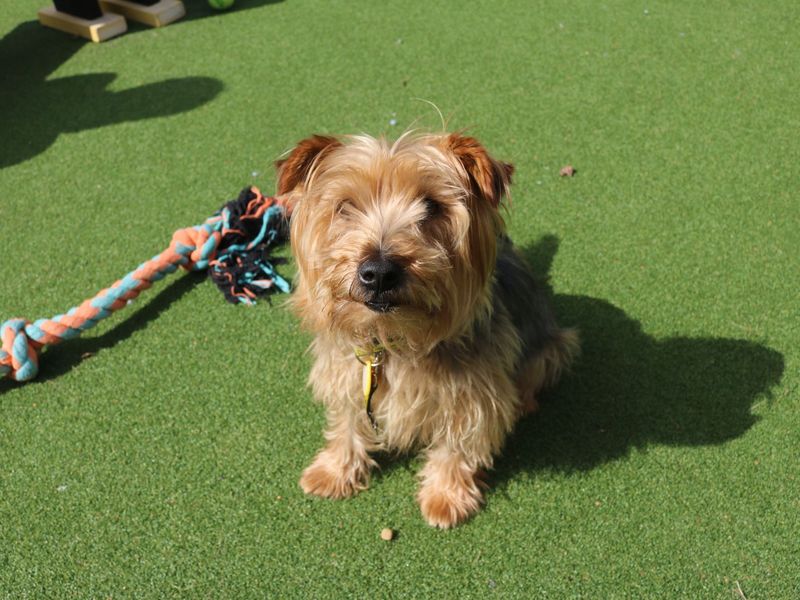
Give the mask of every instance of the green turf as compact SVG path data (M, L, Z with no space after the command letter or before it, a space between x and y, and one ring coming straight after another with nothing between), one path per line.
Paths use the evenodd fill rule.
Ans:
M441 107L450 128L468 128L497 155L517 165L510 231L540 271L549 271L561 322L582 328L585 354L572 375L551 393L541 415L520 425L494 475L485 511L463 527L443 533L425 526L414 500L416 458L388 462L367 493L340 503L305 498L296 481L322 441L323 414L305 388L308 339L280 302L250 308L229 306L210 283L176 275L83 338L46 352L39 380L24 386L0 383L0 598L314 597L725 598L792 599L800 597L800 399L800 199L800 40L797 2L494 2L335 2L238 0L235 10L215 14L201 2L188 0L188 18L158 31L134 25L122 38L94 46L39 27L34 15L46 0L4 0L0 16L0 318L54 316L91 295L164 247L174 229L201 222L246 184L274 189L273 160L310 132L394 134L410 126L442 127L428 100ZM558 178L558 169L569 162L579 170L575 178ZM399 532L390 544L378 538L383 526Z

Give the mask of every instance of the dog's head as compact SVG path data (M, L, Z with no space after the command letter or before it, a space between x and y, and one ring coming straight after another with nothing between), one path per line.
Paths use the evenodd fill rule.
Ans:
M306 325L316 332L330 332L355 345L377 339L386 345L424 351L444 339L461 334L472 321L489 313L491 276L495 265L497 237L505 230L498 208L511 183L512 165L494 160L474 138L453 134L406 134L393 143L365 135L338 138L315 136L301 142L286 159L278 162L278 190L292 206L291 242L299 271L293 304Z

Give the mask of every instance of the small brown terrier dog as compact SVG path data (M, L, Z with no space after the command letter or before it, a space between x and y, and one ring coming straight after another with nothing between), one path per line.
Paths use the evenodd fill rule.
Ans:
M394 143L364 135L341 138L315 136L303 141L278 166L278 192L292 208L291 245L299 267L292 306L315 336L311 348L315 360L310 376L310 385L327 410L326 445L299 479L304 492L328 498L346 498L367 487L371 470L376 464L370 452L424 450L427 461L420 474L418 501L427 523L442 528L454 527L476 513L483 503L483 471L490 468L517 420L537 407L537 394L543 387L554 383L579 349L576 332L558 328L543 287L538 284L506 235L498 205L510 186L513 166L491 158L475 139L457 134L405 134Z

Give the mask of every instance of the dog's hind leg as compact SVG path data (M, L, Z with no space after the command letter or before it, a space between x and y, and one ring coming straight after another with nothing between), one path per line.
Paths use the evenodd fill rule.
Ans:
M520 411L522 416L536 413L539 409L538 396L542 389L554 385L558 381L563 371L568 369L574 359L580 353L580 344L578 332L573 329L560 329L547 344L533 355L524 360L518 374L516 383L520 399Z

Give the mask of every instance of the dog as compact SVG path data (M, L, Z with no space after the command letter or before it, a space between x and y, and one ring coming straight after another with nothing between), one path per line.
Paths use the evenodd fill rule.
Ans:
M323 403L327 414L326 444L303 473L299 483L305 493L328 498L347 498L367 488L376 452L424 451L417 499L424 519L432 526L450 529L476 514L484 504L485 476L516 423L523 415L537 411L539 391L556 382L580 349L577 331L558 327L544 285L535 278L508 238L500 209L511 184L513 165L493 159L475 138L458 133L407 133L394 142L365 135L337 137L315 135L300 142L277 166L277 192L291 209L290 240L298 271L291 303L302 324L315 335L310 347L314 360L309 379L315 397Z

